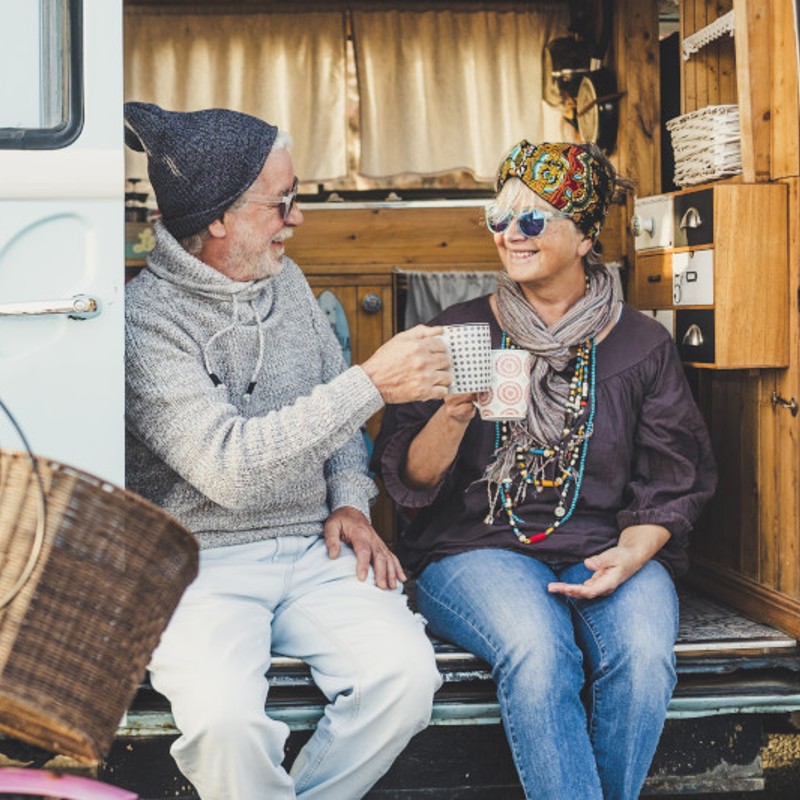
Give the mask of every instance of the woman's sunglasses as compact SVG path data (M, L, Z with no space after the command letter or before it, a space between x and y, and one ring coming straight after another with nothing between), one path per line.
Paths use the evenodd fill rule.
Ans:
M548 219L571 219L569 215L559 212L549 212L531 208L518 211L501 211L497 206L490 204L485 208L486 224L490 231L494 233L502 233L508 229L515 217L518 227L523 236L530 238L538 237L544 232Z

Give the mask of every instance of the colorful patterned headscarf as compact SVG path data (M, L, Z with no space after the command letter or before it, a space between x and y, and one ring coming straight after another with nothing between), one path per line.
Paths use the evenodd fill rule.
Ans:
M500 165L496 188L498 193L508 179L515 177L519 179L540 197L558 210L569 215L578 228L593 240L598 236L616 186L614 170L608 162L603 163L582 146L568 143L543 143L536 146L523 139L509 153Z

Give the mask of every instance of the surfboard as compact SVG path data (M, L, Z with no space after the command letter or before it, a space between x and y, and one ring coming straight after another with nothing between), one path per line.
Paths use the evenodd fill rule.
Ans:
M350 330L346 313L341 303L334 293L329 290L324 290L317 298L320 306L330 323L331 327L341 346L344 358L349 367L352 362L352 356ZM362 427L361 431L363 436L368 458L372 457L373 443L365 427Z
M318 303L328 319L335 336L339 342L347 365L351 367L352 359L350 329L346 313L341 303L334 293L329 290L324 290L318 297Z

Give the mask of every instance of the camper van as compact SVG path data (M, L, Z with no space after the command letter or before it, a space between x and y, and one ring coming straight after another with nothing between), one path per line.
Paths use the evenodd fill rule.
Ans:
M800 720L800 119L798 2L791 0L543 0L485 3L474 0L296 0L292 5L265 0L32 0L2 3L0 112L0 447L31 451L124 486L124 373L123 314L126 284L144 267L158 210L141 156L123 150L123 101L150 101L177 111L222 105L264 117L293 133L304 220L286 250L303 270L352 364L362 361L392 335L449 303L487 290L500 263L481 221L498 156L521 137L597 142L636 189L614 204L600 239L603 258L619 278L628 303L670 329L710 432L720 478L716 494L694 533L676 654L680 679L645 793L720 793L763 788L761 753L765 734ZM445 680L431 727L418 737L369 797L522 797L506 747L490 677L477 660L440 642L439 660ZM168 757L175 722L145 679L100 776L150 797L197 797ZM272 711L289 721L295 753L322 708L303 664L277 661L283 688ZM391 544L398 537L398 512L382 492L372 523ZM363 433L370 443L380 422L376 416Z

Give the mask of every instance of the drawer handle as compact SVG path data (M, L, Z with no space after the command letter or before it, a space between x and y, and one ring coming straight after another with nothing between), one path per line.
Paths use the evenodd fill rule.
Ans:
M646 218L636 214L631 217L629 230L636 237L640 236L647 232L652 238L655 233L655 220L652 218Z
M689 207L683 215L678 226L682 229L696 229L702 225L702 219L698 210L693 207Z
M662 279L662 275L658 274L654 275L648 275L647 278L647 282L650 283L657 283L661 281Z
M691 324L687 329L683 337L682 342L683 345L693 347L701 347L704 343L704 338L700 327L696 324Z
M365 296L362 301L362 308L366 314L375 314L381 311L383 307L383 303L381 298L378 294L370 293Z

